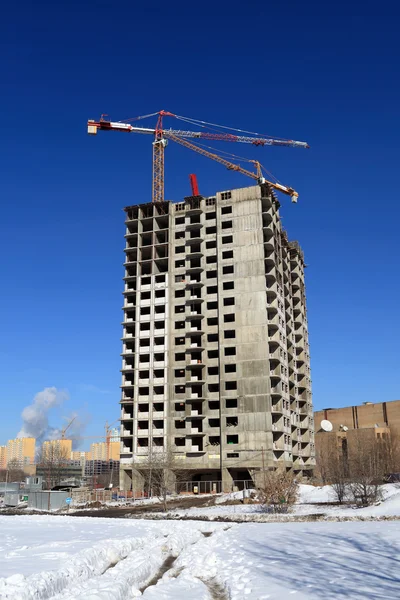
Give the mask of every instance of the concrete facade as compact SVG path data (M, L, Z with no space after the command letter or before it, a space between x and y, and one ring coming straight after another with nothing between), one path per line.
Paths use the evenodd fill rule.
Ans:
M229 489L233 481L253 479L256 483L263 465L271 469L280 465L298 472L311 473L315 463L309 351L305 297L303 254L297 242L290 242L281 226L278 201L266 184L218 193L211 198L189 197L182 203L145 204L126 208L126 244L121 415L121 485L128 490L136 467L154 450L172 449L177 461L196 480L222 480L224 489Z

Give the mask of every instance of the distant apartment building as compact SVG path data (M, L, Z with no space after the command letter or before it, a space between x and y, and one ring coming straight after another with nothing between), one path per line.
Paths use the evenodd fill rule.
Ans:
M91 444L91 449L90 453L91 457L91 460L97 461L101 461L114 460L119 461L120 455L120 441L110 441L109 443L105 442L95 443Z
M86 461L91 460L91 452L79 451L72 451L71 454L71 460L74 461L78 461L81 463L79 464L84 464Z
M15 438L17 439L8 440L6 454L7 466L11 463L17 464L21 468L25 468L34 464L35 460L35 454L36 442L35 438Z
M7 447L5 444L4 446L0 446L0 470L2 470L6 469L7 465Z
M42 454L48 456L57 453L61 456L67 460L70 460L71 455L72 451L72 440L68 439L57 439L43 442L42 447Z
M248 480L258 481L263 468L274 469L281 467L298 473L311 474L315 463L310 364L304 278L304 255L298 243L289 241L281 224L278 201L267 184L217 193L214 197L190 197L179 203L142 204L126 208L126 247L124 303L121 417L121 484L124 490L139 485L140 465L154 452L170 451L192 481L222 481L223 490L232 489L233 481Z

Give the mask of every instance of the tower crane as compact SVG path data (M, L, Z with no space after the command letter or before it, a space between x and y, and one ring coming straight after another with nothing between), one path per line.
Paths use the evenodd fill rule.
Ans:
M256 133L238 130L234 134L226 132L204 131L196 131L177 129L163 129L163 117L174 117L179 120L192 124L203 129L210 128L215 130L215 128L229 130L229 128L218 125L184 117L163 110L159 112L127 120L135 121L157 116L157 122L154 128L135 126L128 122L114 122L104 118L109 115L102 115L99 121L89 120L87 124L88 128L88 134L96 135L98 131L117 131L149 135L154 136L153 150L152 202L157 203L164 201L164 158L165 148L169 140L173 141L222 164L231 170L237 171L259 181L259 183L268 183L272 188L292 197L292 202L297 202L298 195L293 188L266 180L262 175L260 162L256 161L249 161L255 163L256 173L249 171L191 142L187 139L219 141L252 144L256 146L264 146L269 145L308 148L308 144L304 142L277 138L265 137Z
M76 418L76 416L75 415L61 431L61 438L64 439L65 439L65 435L67 431L75 420Z

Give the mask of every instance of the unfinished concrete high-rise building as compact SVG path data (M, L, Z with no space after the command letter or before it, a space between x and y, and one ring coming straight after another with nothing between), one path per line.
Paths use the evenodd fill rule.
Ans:
M257 484L263 469L282 467L310 475L314 466L314 435L304 278L304 257L298 243L289 241L281 226L278 201L268 184L217 193L215 197L189 197L178 203L140 204L126 208L126 248L124 304L121 418L121 485L125 490L135 486L137 470L149 454L156 451L171 451L191 481L222 481L223 490L231 490L234 482L253 480Z

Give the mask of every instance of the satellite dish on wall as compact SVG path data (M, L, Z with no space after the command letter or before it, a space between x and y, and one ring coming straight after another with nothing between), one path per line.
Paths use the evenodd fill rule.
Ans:
M328 420L324 420L326 419L322 420L320 425L322 430L326 432L330 432L333 430L333 426L331 422Z
M344 425L342 429L343 429L344 432L347 432L348 431L348 427Z

